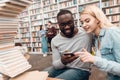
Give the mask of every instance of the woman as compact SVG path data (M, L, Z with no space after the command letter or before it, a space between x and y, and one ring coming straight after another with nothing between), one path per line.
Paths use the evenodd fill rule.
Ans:
M46 32L43 27L43 25L40 25L40 29L39 33L41 33L39 35L41 39L40 38L41 42L42 48L43 57L46 57L48 52L48 49L46 36Z
M96 66L101 70L108 72L107 80L120 80L120 67L119 69L120 65L120 29L109 22L109 21L105 15L102 11L102 10L95 6L86 6L84 10L81 12L80 13L80 19L82 26L88 34L89 33L93 33L95 40L94 45L95 43L95 54L96 56L91 55L90 53L83 48L81 52L76 52L75 55L80 57L80 60L83 62L90 62L94 64Z

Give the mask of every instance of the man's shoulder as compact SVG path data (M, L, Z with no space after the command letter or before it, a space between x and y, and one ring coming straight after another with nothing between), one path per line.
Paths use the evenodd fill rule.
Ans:
M53 40L57 40L60 39L61 35L58 33L53 39Z
M90 32L89 34L87 33L86 32L82 27L78 27L78 33L77 37L81 37L79 38L83 37L81 38L85 37L83 38L87 37L85 38L91 38L92 36L92 34Z
M84 34L86 34L86 31L81 27L77 27L78 29L78 33L79 35Z

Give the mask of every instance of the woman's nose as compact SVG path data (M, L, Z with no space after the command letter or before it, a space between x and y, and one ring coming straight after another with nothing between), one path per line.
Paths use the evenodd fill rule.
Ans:
M84 24L83 22L82 27L85 28L86 26L85 22Z

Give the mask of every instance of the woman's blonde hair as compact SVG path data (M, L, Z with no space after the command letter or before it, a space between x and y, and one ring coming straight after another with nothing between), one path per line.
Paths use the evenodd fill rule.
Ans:
M106 16L101 9L96 6L90 5L92 6L86 6L83 11L80 12L80 15L85 14L89 14L97 19L100 23L100 27L103 28L112 27L113 25L107 18Z

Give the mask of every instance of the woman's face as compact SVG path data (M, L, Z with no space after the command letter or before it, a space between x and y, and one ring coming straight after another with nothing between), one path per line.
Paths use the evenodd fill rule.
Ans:
M95 33L96 29L99 27L98 23L99 25L99 21L94 17L88 14L81 14L80 19L80 23L81 21L82 26L85 30L87 33L91 33L91 32Z

